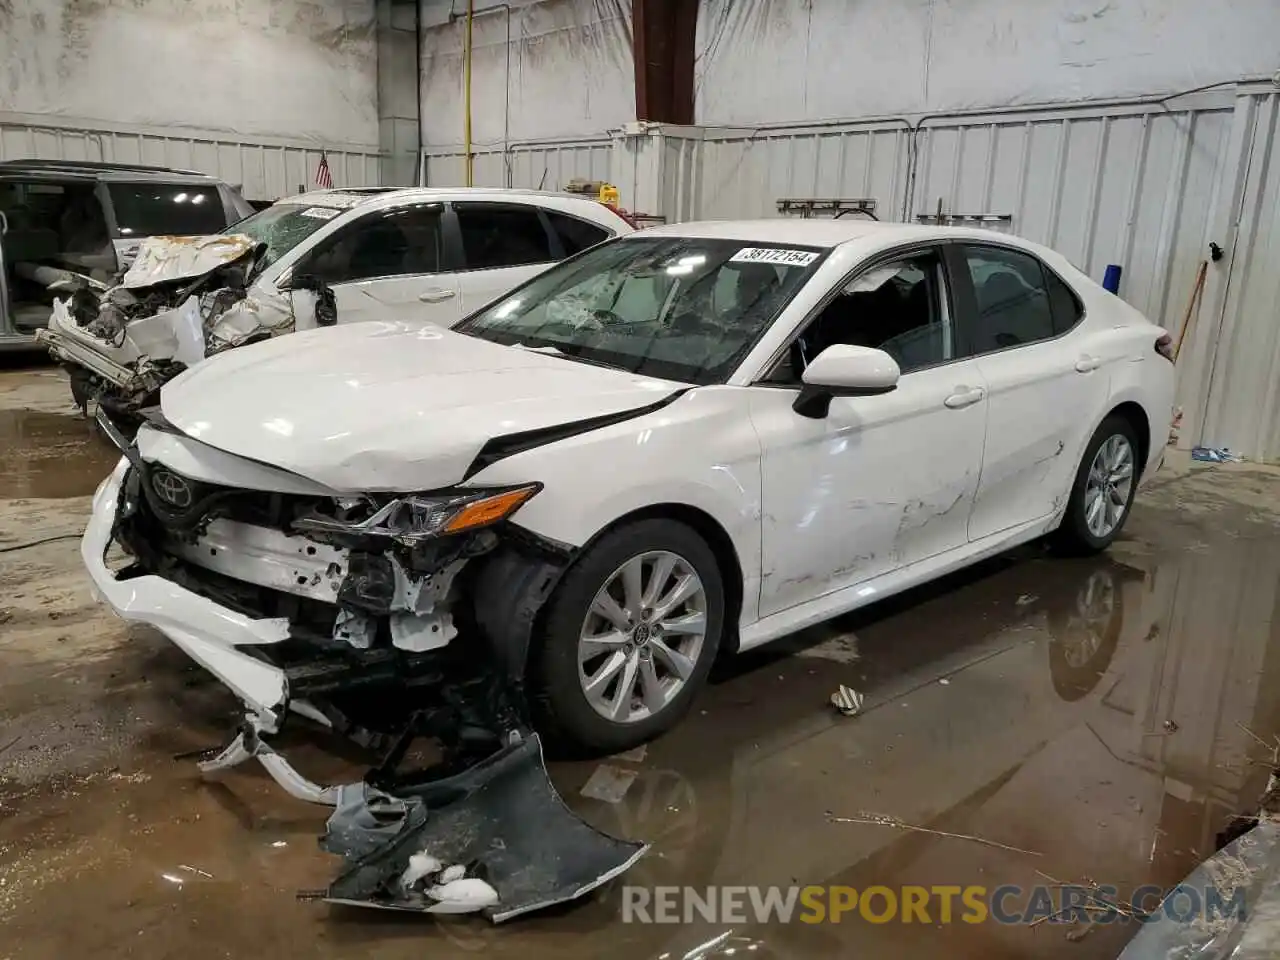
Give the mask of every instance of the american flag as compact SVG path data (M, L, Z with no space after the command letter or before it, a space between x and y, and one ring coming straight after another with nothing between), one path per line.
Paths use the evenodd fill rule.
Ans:
M320 162L317 170L315 183L319 187L325 189L333 189L333 184L330 167L327 158L327 154L322 151Z

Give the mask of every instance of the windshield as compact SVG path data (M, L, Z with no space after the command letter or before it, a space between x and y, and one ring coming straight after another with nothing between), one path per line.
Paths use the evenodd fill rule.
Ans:
M723 381L817 267L822 251L734 240L652 237L630 238L596 247L547 271L506 298L465 320L457 331L498 343L553 350L571 357L645 375L699 384Z
M275 204L236 223L221 232L233 234L244 234L261 243L265 243L267 248L264 258L257 263L257 270L264 269L344 211L336 208L290 204Z

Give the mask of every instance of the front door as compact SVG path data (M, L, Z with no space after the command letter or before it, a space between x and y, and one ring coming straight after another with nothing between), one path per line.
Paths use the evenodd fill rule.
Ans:
M461 318L457 275L447 271L443 255L443 204L425 203L411 206L373 211L320 243L294 270L294 277L310 275L325 281L334 292L339 323L373 320L423 320L450 327Z
M865 270L809 324L768 380L753 387L751 415L762 442L762 579L759 613L764 617L966 544L969 509L978 486L986 416L985 385L976 361L958 358L945 272L936 250L926 249ZM834 398L826 418L809 419L791 409L797 391L789 385L807 361L835 342L877 347L895 357L902 373L897 389L883 396Z

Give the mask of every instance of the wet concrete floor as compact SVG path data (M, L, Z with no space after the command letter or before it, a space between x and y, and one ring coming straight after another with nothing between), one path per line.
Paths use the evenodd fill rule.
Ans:
M1280 724L1280 537L1280 473L1240 466L1171 477L1144 493L1122 541L1102 558L1063 562L1029 548L726 664L684 725L637 756L605 761L634 778L617 804L583 799L579 792L597 764L555 764L552 777L575 809L602 829L653 843L653 852L598 896L578 906L494 927L474 918L443 921L298 902L295 892L325 886L339 864L315 845L326 813L285 796L254 766L206 780L176 754L220 743L235 712L235 703L152 630L127 628L92 604L72 541L0 555L0 958L223 957L567 957L666 960L724 957L1115 957L1133 927L940 922L872 924L851 913L842 922L623 924L623 886L732 885L962 886L1094 881L1123 889L1176 883L1209 853L1235 814L1256 808ZM72 444L69 477L14 465L45 437L63 443L78 428L49 420L70 413L49 384L4 372L0 384L5 459L0 478L0 546L78 529L89 506L84 495L114 457ZM300 768L321 780L358 777L361 767L305 737L290 751ZM866 693L862 715L842 718L826 702L839 683ZM933 832L860 821L886 817ZM40 417L14 413L30 400Z

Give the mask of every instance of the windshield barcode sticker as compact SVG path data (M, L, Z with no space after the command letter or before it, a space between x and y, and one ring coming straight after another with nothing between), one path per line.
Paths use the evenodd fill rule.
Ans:
M327 220L337 216L340 211L335 209L320 207L312 207L301 211L300 216L304 217Z
M730 258L730 262L744 262L806 267L811 264L818 258L819 254L813 252L793 249L771 248L742 248Z

